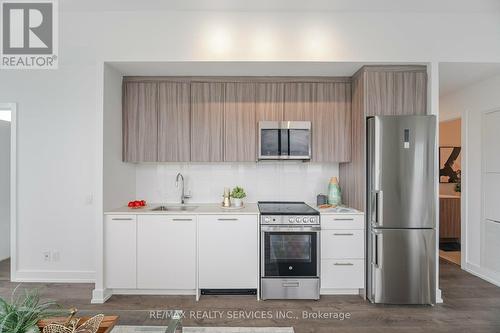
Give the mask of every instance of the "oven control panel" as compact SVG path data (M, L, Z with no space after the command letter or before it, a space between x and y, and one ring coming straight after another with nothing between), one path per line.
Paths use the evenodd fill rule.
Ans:
M261 215L261 224L264 225L320 225L320 215Z

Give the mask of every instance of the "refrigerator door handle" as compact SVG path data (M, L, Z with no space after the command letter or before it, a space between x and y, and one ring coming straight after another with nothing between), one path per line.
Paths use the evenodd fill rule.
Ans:
M372 232L373 238L373 243L372 241L373 246L372 251L372 264L377 268L379 268L380 267L379 262L379 249L378 251L379 243L379 236L381 236L374 231Z
M381 226L383 218L383 191L379 190L378 190L373 191L373 192L375 200L374 206L375 210L374 214L371 215L375 218L372 218L372 227L376 228Z

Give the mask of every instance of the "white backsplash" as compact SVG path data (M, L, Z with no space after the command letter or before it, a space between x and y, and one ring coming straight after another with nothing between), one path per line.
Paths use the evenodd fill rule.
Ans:
M175 178L178 172L182 173L185 178L186 194L191 194L192 198L187 200L188 203L212 203L221 201L224 187L242 186L247 194L246 201L251 202L266 200L276 200L316 202L316 195L320 193L326 194L330 177L338 176L339 170L338 164L334 163L270 162L261 162L257 163L194 163L138 164L136 170L136 190L137 198L157 203L162 202L176 203L180 201L180 189L175 188Z

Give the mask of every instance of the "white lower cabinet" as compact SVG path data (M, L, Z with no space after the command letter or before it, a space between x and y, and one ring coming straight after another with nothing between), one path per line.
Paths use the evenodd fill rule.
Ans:
M321 272L320 277L322 294L350 293L357 294L360 289L364 288L365 254L364 241L365 243L364 219L362 214L351 215L341 214L329 214L321 217Z
M364 282L364 259L323 259L321 262L321 288L332 289L359 289L363 288Z
M225 215L221 216L211 215L199 215L198 220L199 258L199 288L212 289L256 289L258 285L259 274L258 265L259 261L258 224L258 215Z
M113 288L134 289L137 287L136 271L136 264L137 260L136 253L136 235L137 223L136 216L126 215L109 215L105 217L104 226L104 283L107 288Z
M137 289L196 290L196 216L146 215L139 215L137 227Z

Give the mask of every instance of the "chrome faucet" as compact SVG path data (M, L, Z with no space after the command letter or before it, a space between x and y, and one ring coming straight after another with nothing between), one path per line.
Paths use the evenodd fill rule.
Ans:
M184 178L182 174L180 173L178 173L176 177L176 188L180 187L179 186L179 178L182 182L181 193L181 204L185 204L185 199L187 199L191 198L191 195L186 195L185 193Z

